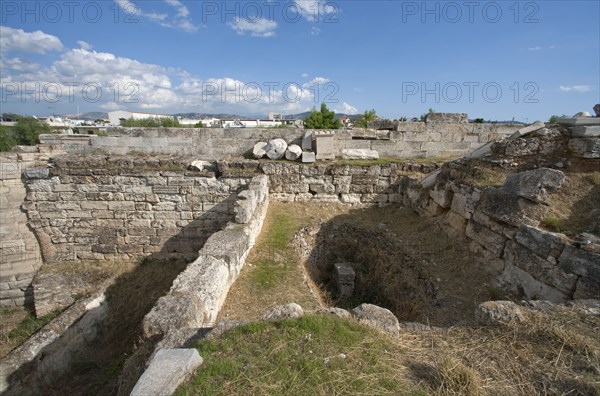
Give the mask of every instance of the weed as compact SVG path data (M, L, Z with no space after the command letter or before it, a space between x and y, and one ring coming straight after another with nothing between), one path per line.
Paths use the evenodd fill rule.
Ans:
M600 172L593 172L588 175L587 174L587 179L592 185L596 186L600 185Z
M565 228L564 224L564 220L559 218L553 217L546 217L542 222L543 226L544 226L554 232L560 232L564 231Z

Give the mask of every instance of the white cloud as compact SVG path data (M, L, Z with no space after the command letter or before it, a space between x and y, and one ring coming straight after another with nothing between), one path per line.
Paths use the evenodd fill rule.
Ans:
M592 90L592 87L588 85L580 85L568 86L564 86L560 85L560 91L565 92L574 92L583 93L588 92Z
M249 20L244 18L236 17L233 22L227 24L236 32L241 35L249 34L254 37L271 37L275 35L275 30L277 26L277 22L263 18L259 18L255 20Z
M60 51L63 49L63 45L59 38L41 31L27 32L21 29L16 29L5 26L0 26L0 50L2 53L14 51L19 51L43 54L52 51Z
M84 41L80 40L76 42L80 47L82 49L86 50L90 50L92 49L92 45Z
M309 77L309 74L307 73L302 73L301 77L305 78Z
M357 108L345 102L344 102L339 106L337 107L333 110L337 113L349 114L350 115L358 114L358 112Z
M530 47L529 46L528 51L540 51L546 49L553 49L557 47L555 45L551 45L547 47L538 46Z
M193 23L189 9L179 0L164 0L164 3L174 8L176 13L173 15L166 13L158 13L154 11L148 12L144 11L139 5L128 0L115 0L116 3L127 13L133 17L141 17L157 23L161 26L169 28L180 29L190 33L198 30L199 26Z
M314 36L317 36L321 33L321 29L313 26L311 29L311 30L310 34Z
M325 0L294 0L294 3L303 17L310 22L316 22L335 17L335 14L338 10L337 6L332 3Z
M303 84L303 88L306 89L308 89L317 85L323 85L330 82L331 81L327 78L323 77L316 77L314 78L308 82Z
M78 42L80 48L66 49L47 65L39 65L25 59L6 56L0 57L0 84L11 84L15 87L26 87L23 99L19 93L10 97L15 101L23 100L25 107L40 102L35 93L29 93L29 88L51 86L62 91L61 101L52 105L57 107L88 103L95 108L106 110L123 109L172 113L191 111L212 113L265 114L272 111L287 114L300 113L320 104L325 94L332 91L318 88L332 83L329 78L323 76L315 77L305 84L281 82L273 87L270 82L246 82L231 76L206 76L202 78L184 70L148 63L106 52L92 51L90 43ZM357 112L353 106L343 103L339 110L348 113ZM85 98L83 94L84 87L89 87L89 95ZM95 101L96 96L97 92L102 93ZM42 97L41 102L48 100Z

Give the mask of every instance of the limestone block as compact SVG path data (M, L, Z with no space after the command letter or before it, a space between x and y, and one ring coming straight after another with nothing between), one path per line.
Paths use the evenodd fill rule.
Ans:
M379 159L379 154L376 150L358 149L343 149L342 152L342 158L352 160L366 160Z
M169 294L160 298L150 312L145 316L142 324L144 337L149 338L158 335L163 335L174 329L186 327L201 327L204 325L203 314L204 305L199 297L192 294Z
M306 151L302 153L302 163L314 163L316 160L316 155L314 152L310 152Z
M311 131L306 131L303 136L302 141L302 146L301 146L303 150L312 151L313 149L312 144L313 146L313 132Z
M290 161L295 161L303 155L302 149L299 145L291 144L293 145L289 145L285 153L285 158Z
M545 124L541 123L536 123L532 125L531 125L521 128L512 134L509 138L509 140L514 140L530 134L536 131L545 127Z
M526 225L522 225L519 229L515 236L515 240L519 243L543 258L553 257L556 258L561 254L564 247L566 239L564 235L544 231L537 228Z
M504 249L507 238L502 235L496 233L478 223L471 219L467 225L466 232L466 236L476 241L483 246L497 257L501 257Z
M197 368L202 364L203 360L196 349L160 349L151 361L148 367L136 384L130 395L133 396L169 396L173 394L181 384L191 377Z
M575 137L583 137L587 138L594 137L600 137L600 126L577 126L569 128L570 132L570 136Z
M567 295L573 291L578 278L576 275L566 273L555 264L545 259L538 256L530 250L520 245L513 241L508 241L505 251L504 250L506 264L510 264L524 270L534 278L563 292Z
M259 142L254 145L252 152L254 158L259 159L263 158L266 154L266 150L265 149L268 144L267 142Z
M330 160L335 158L334 145L334 136L332 132L315 132L316 148L316 159L321 160Z
M532 201L538 203L546 203L548 195L557 191L560 187L566 178L562 171L546 168L540 168L534 170L511 174L507 178L502 188L503 191Z
M286 305L278 306L274 307L268 310L261 318L261 320L273 320L288 319L297 318L303 316L304 312L301 306L295 303L291 303Z
M504 270L500 276L496 277L493 281L494 286L512 291L514 293L521 294L528 299L542 299L557 303L564 302L570 297L557 289L535 279L527 272L511 264L506 264Z
M490 325L507 323L512 322L524 322L525 318L520 307L511 301L488 301L478 305L478 306L475 310L475 316L478 322L485 325Z
M361 323L374 327L391 336L396 336L399 334L400 326L399 321L392 312L387 309L371 304L362 304L351 311L352 315Z
M334 266L334 275L339 293L342 298L348 298L352 296L354 289L355 272L350 263L335 263Z
M559 264L561 268L568 272L579 275L585 278L589 278L592 282L596 282L598 286L597 286L600 290L600 254L593 253L585 250L576 248L571 245L566 245L559 259Z
M468 115L464 113L449 113L431 112L426 115L426 124L433 123L459 123L464 124L468 123Z
M474 264L478 265L482 269L487 273L494 276L501 274L505 267L505 263L503 259L497 257L494 253L487 249L477 242L473 240L469 244L469 249L472 254Z
M451 207L452 199L454 194L452 190L448 188L449 189L443 188L445 187L439 184L436 184L434 188L428 192L433 201L440 206L446 209Z
M496 221L502 222L515 227L520 227L523 223L532 226L537 226L546 214L547 210L546 206L535 203L530 200L521 198L516 199L515 195L499 189L491 188L486 188L483 193L477 207L477 209Z
M584 158L596 159L600 158L600 138L573 138L569 140L568 145L569 148L576 156Z

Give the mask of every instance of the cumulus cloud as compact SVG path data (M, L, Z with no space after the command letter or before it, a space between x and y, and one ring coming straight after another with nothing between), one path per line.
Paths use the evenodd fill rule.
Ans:
M313 26L311 29L311 30L310 34L314 36L317 36L321 33L321 29Z
M125 12L134 17L141 17L157 23L161 26L169 28L180 29L189 32L193 32L198 30L199 26L193 23L189 9L179 0L164 0L164 3L174 8L175 14L173 15L166 13L160 13L153 11L144 11L139 5L128 0L114 0Z
M275 35L275 30L277 26L277 22L263 18L259 18L255 20L250 20L243 18L239 17L235 17L234 21L227 24L235 31L241 35L249 34L254 37L271 37Z
M310 75L307 73L302 73L301 77L306 78Z
M568 86L564 86L560 85L560 91L565 92L572 92L583 93L588 92L592 90L592 87L588 85L580 85Z
M9 100L25 102L25 106L35 103L40 103L39 88L43 91L45 86L51 86L53 91L62 91L61 102L52 102L53 106L92 103L95 108L109 111L120 108L124 109L170 113L191 111L220 113L265 114L272 111L287 114L300 113L320 104L324 96L331 93L326 84L334 84L325 76L315 77L305 84L282 81L278 83L241 81L232 76L208 76L200 77L184 70L144 62L107 52L94 51L89 43L79 42L79 48L67 49L45 65L40 65L23 58L7 56L0 57L1 74L0 82L4 88L17 89L19 93L11 96ZM343 102L339 110L349 114L357 111L353 106ZM37 87L39 92L28 92ZM48 98L41 97L42 102Z
M344 102L333 110L337 113L349 114L350 115L358 114L358 112L357 108L345 102Z
M0 52L5 53L15 51L29 52L43 54L53 51L60 51L63 49L63 45L58 37L48 34L38 30L33 32L26 32L21 29L16 29L5 26L0 26Z

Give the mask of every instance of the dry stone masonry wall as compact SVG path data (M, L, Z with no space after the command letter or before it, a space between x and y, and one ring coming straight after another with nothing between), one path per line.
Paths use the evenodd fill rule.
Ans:
M267 177L262 175L253 178L248 188L238 195L234 207L235 219L222 230L212 235L200 251L197 259L186 268L175 280L168 295L160 298L154 308L146 316L143 322L144 335L149 338L158 335L163 336L186 329L201 328L213 326L230 287L239 275L262 227L268 206L269 198Z
M46 262L57 262L83 260L127 260L149 255L195 255L210 235L219 230L234 216L233 204L239 191L247 184L248 179L238 177L216 178L214 171L187 171L185 159L135 160L123 157L86 156L80 159L56 157L51 164L52 168L33 176L27 182L27 194L24 207L27 211L30 225L34 230L41 244L42 252Z
M99 153L114 155L143 154L174 154L182 156L195 156L208 160L216 160L231 156L251 154L256 142L268 142L281 137L287 144L295 144L304 148L303 141L305 131L301 129L209 128L117 128L108 128L108 137L81 135L42 135L42 152ZM426 122L401 122L394 126L394 130L374 130L364 129L321 131L313 131L315 136L323 132L333 137L333 155L340 157L344 149L361 149L378 151L381 157L407 158L430 157L457 157L488 142L511 134L521 127L517 125L471 124L460 122L448 122L430 121Z
M36 156L25 154L1 154L0 159L0 307L11 306L24 306L26 297L31 297L30 285L35 273L42 264L42 260L39 245L34 235L28 226L27 216L21 208L26 195L26 189L21 178L22 172L37 165Z

